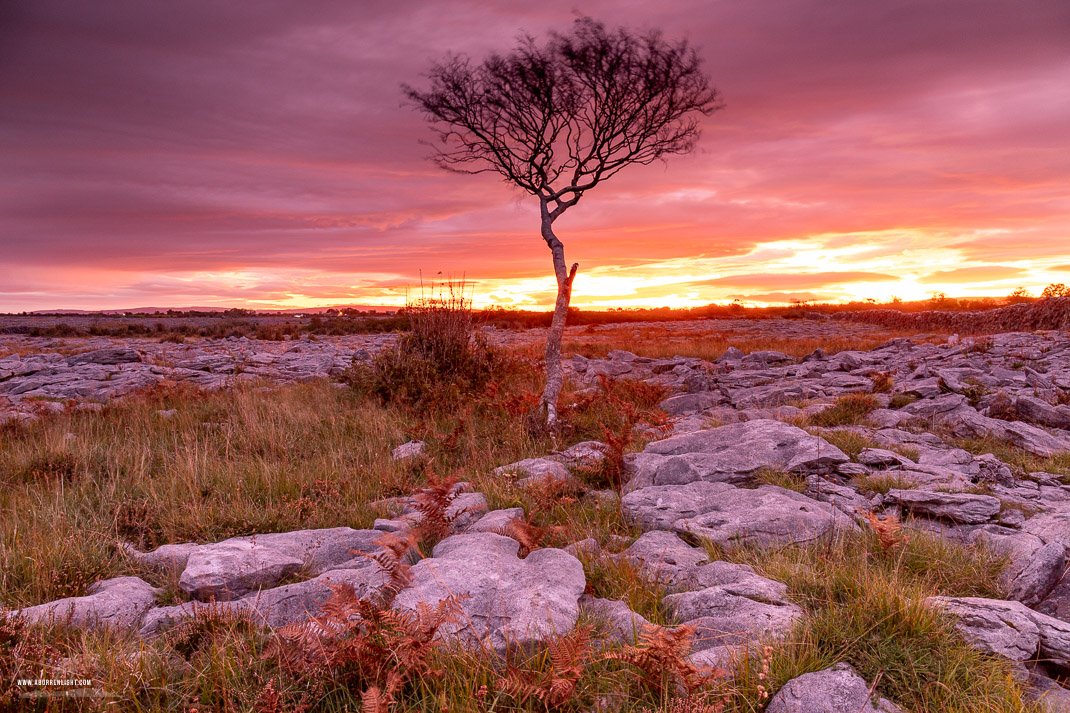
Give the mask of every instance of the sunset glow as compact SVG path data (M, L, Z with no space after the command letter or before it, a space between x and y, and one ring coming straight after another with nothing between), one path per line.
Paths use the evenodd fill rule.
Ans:
M563 28L574 18L575 3L372 1L228 4L198 0L176 4L42 0L0 10L0 311L166 307L304 308L337 305L398 305L425 280L465 276L479 304L545 309L555 294L549 252L538 236L537 203L490 176L448 175L426 161L429 132L417 113L402 104L401 82L418 84L430 61L454 50L477 56L511 47L518 32ZM788 0L757 2L585 3L578 10L611 23L656 27L697 44L728 108L707 118L697 153L626 171L593 191L555 225L569 260L581 263L572 304L580 307L697 306L713 302L782 303L794 300L923 299L937 293L978 298L1070 280L1070 5L1062 1L889 3Z

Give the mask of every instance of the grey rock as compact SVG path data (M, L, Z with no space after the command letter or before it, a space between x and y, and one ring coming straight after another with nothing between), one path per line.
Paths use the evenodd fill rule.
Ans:
M800 608L779 598L764 596L776 589L761 584L741 585L717 585L701 590L668 595L663 600L664 605L672 611L678 620L697 629L693 644L695 650L742 644L758 639L782 638L787 635L794 624L803 614ZM763 579L755 576L754 580Z
M630 562L646 576L652 580L672 585L689 582L694 568L709 561L709 557L704 550L689 545L673 533L661 531L645 532L619 556Z
M654 626L645 618L631 610L629 606L624 602L593 597L585 594L579 600L580 611L604 624L606 633L610 639L618 643L634 645L643 631Z
M898 453L888 450L876 448L864 448L859 454L857 459L859 463L879 467L902 466L911 466L916 465L915 462Z
M971 533L970 541L980 543L994 550L1007 558L1008 564L1000 574L999 580L1009 599L1020 601L1029 606L1036 605L1047 596L1062 575L1066 560L1064 547L1058 543L1045 544L1036 536L1026 533L1016 532L1012 534L995 533L982 529Z
M1060 509L1050 512L1040 513L1027 519L1022 526L1022 531L1035 535L1046 543L1057 542L1065 548L1070 548L1070 509Z
M65 360L68 365L92 364L107 365L112 365L134 363L143 361L137 350L125 348L109 348L95 350L70 356Z
M391 459L397 461L402 460L406 460L419 457L424 454L426 447L425 441L409 441L394 448L391 453Z
M491 533L503 534L502 529L506 527L511 521L518 520L524 520L525 514L522 508L516 507L488 512L466 529L465 533L493 532Z
M1070 406L1063 405L1053 406L1039 399L1025 395L1020 395L1014 399L1013 408L1020 419L1038 425L1062 429L1070 429Z
M495 475L500 476L512 475L521 477L521 484L529 484L539 480L546 480L565 481L571 478L570 472L566 466L560 462L549 458L530 458L517 462L499 467L494 470Z
M695 517L682 519L674 523L673 531L708 540L722 546L739 545L775 546L808 542L830 534L839 529L857 529L852 520L829 504L811 499L799 493L775 486L765 485L755 489L734 488L725 492L713 508Z
M960 523L974 524L987 522L999 513L1001 505L999 499L991 496L966 493L955 493L892 489L885 496L885 504L898 504L913 512L935 517L939 517Z
M949 597L930 597L927 602L958 618L957 627L967 641L977 649L1015 661L1027 661L1036 655L1040 641L1040 631L1032 611L1019 602L970 597L955 598Z
M890 701L876 694L871 694L869 684L848 664L842 663L821 671L805 674L789 681L773 696L765 710L770 713L902 713L902 709Z
M679 394L668 398L657 405L660 409L671 416L675 416L699 412L724 403L724 398L719 392L701 391L696 393Z
M634 475L627 488L635 489L652 485L681 485L701 480L711 482L740 482L764 467L803 472L825 472L850 459L840 450L823 439L783 422L767 419L758 419L680 435L651 443L635 458Z
M1070 575L1063 574L1059 580L1042 601L1036 605L1036 610L1040 612L1059 619L1070 622Z
M124 550L136 563L158 570L168 570L181 571L185 567L190 554L199 546L194 543L165 544L150 552L144 553L140 552L132 545L124 544Z
M29 622L37 624L54 624L80 628L137 628L144 613L154 606L159 590L137 577L127 576L100 581L88 588L86 596L66 598L22 609L17 613Z
M602 550L597 540L593 538L585 538L587 539L572 543L563 548L564 551L578 558L596 558L602 556Z
M271 587L285 577L296 573L304 564L300 558L245 540L223 542L199 547L190 554L179 581L179 588L192 598L200 601L236 599L250 591L263 587Z
M621 500L621 512L625 520L646 530L654 529L669 530L677 520L701 514L716 507L717 503L725 492L732 490L732 486L725 483L714 483L702 481L697 481L683 485L651 486L626 493Z
M579 612L579 601L586 584L582 565L576 558L560 550L549 548L537 550L522 560L517 556L519 545L515 540L491 533L454 535L439 543L433 550L433 557L419 562L411 569L412 585L399 593L394 603L395 609L415 611L420 602L433 606L451 595L462 596L463 618L439 630L439 636L471 648L487 647L500 653L513 648L528 649L555 635L565 635L575 626Z

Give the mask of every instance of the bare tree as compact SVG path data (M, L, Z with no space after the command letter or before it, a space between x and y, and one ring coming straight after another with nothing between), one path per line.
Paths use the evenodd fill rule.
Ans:
M567 269L563 244L554 232L552 224L588 191L631 164L648 164L669 155L691 152L700 136L700 117L721 108L718 91L710 86L696 51L684 40L669 42L657 31L638 33L622 28L611 31L591 18L579 18L568 33L553 33L542 45L530 36L523 37L509 54L493 54L477 65L464 56L452 55L430 67L430 89L422 91L406 85L403 90L429 121L440 140L433 158L442 168L461 173L493 172L540 200L541 235L551 251L558 292L545 352L547 380L541 404L550 425L557 420L557 401L562 386L561 343L578 263Z

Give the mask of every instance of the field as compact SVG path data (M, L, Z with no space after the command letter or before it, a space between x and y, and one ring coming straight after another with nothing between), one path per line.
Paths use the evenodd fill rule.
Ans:
M175 572L139 565L123 545L146 551L168 543L212 543L234 536L345 526L362 529L391 514L383 501L456 479L486 496L490 510L523 507L534 547L561 547L590 538L607 554L619 552L641 534L618 508L622 458L672 430L672 420L657 407L669 390L654 383L608 379L595 392L574 380L565 388L562 428L548 432L533 413L541 386L537 331L495 332L495 362L478 378L422 394L369 387L366 373L280 386L254 379L214 393L167 383L112 402L99 411L62 410L28 424L8 423L0 433L0 605L18 608L86 594L94 581L134 575L159 588L162 605L186 601ZM515 657L507 671L489 654L412 643L383 623L377 658L362 650L330 667L297 665L285 642L239 616L209 613L148 642L128 631L5 624L0 632L0 700L19 710L268 711L315 710L468 711L759 711L788 679L847 660L880 692L912 711L1032 711L1010 665L967 646L946 617L921 605L932 595L1000 597L1003 559L991 552L918 531L899 545L886 543L877 531L862 530L819 543L780 550L710 550L713 559L750 564L758 573L787 584L788 596L808 614L801 624L742 663L736 676L714 678L689 692L687 666L679 649L586 643L605 623L586 619L549 654L540 650ZM713 360L731 345L747 353L773 349L798 358L816 349L865 351L904 334L875 327L788 321L773 326L735 321L689 327L653 324L570 328L565 352L598 358L618 348L655 359L675 355ZM624 560L582 555L589 595L621 601L655 625L674 623L661 598L669 590ZM591 440L607 443L607 457L598 467L574 469L569 484L527 488L494 468ZM19 699L11 681L39 676L92 680L89 697ZM368 696L390 670L404 678L393 703L377 703ZM419 458L394 460L390 450L412 439L427 443ZM791 485L791 474L766 473L763 481ZM437 539L429 535L417 547L424 557ZM8 348L25 351L30 342L20 338Z

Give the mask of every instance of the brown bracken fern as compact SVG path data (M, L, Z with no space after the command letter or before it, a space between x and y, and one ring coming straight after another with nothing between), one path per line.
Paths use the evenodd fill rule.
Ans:
M498 688L522 704L534 699L548 707L558 707L569 701L574 694L578 682L583 675L591 655L591 627L577 627L567 635L555 637L548 643L549 669L540 673L524 671L510 665L498 682Z
M861 513L877 537L882 550L887 551L907 541L910 537L902 531L902 526L898 517L894 514L879 517L871 511Z
M535 550L540 548L542 541L549 532L549 528L539 527L525 520L515 518L510 520L504 525L494 530L495 533L514 539L521 545L517 555L522 559Z
M620 661L639 669L644 683L653 690L660 693L670 690L670 684L680 685L687 693L692 693L713 680L725 676L725 670L708 667L697 667L687 661L695 631L692 627L684 625L672 629L655 626L645 627L640 633L637 645L626 647L618 651L611 651L604 654L604 659Z
M376 561L387 576L388 582L375 596L360 598L351 584L331 585L332 594L315 617L280 628L267 655L278 659L284 670L312 685L331 680L361 693L362 713L389 713L406 683L414 677L434 675L428 659L435 646L435 636L442 626L458 621L461 614L461 597L450 596L433 606L423 602L418 603L415 611L398 611L391 608L397 593L410 582L409 567L403 561L413 543L413 538L387 534L379 542L383 549L365 556Z

